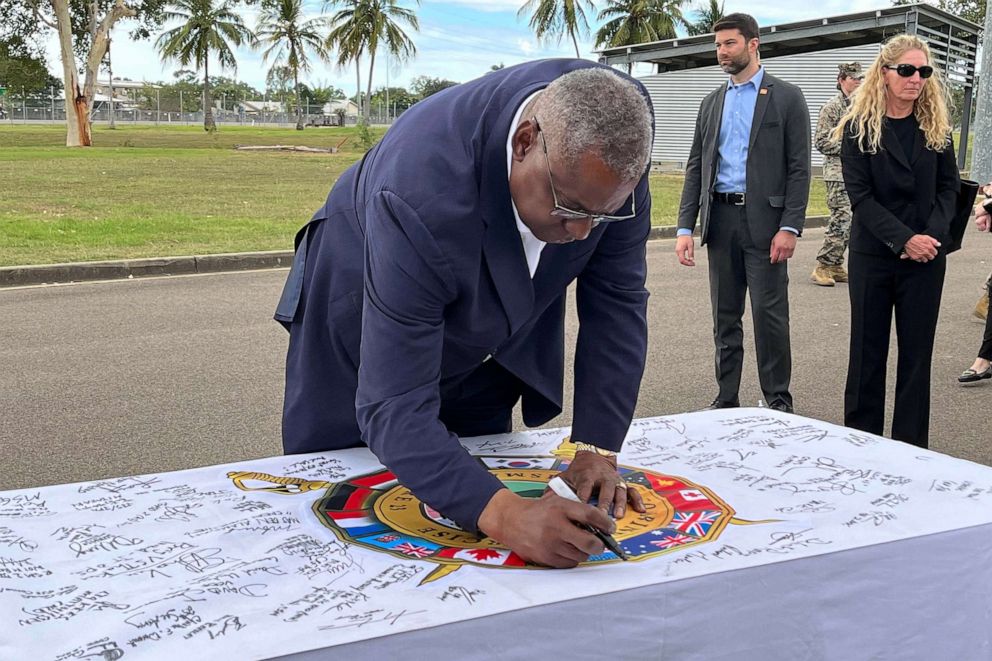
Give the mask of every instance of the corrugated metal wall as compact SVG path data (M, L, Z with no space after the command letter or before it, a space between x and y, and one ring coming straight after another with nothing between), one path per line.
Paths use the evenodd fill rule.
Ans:
M647 88L652 100L656 117L656 135L652 155L653 162L683 168L691 147L696 118L701 101L709 92L727 81L728 75L715 65L710 67L662 73L638 78ZM874 61L880 45L866 45L762 60L766 71L801 88L809 105L812 135L820 109L836 92L837 63L859 61L865 69ZM812 162L814 166L822 165L822 155L813 147Z

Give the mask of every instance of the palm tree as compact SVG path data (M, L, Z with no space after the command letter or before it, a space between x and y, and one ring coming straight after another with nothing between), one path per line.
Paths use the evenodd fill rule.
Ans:
M712 27L720 20L724 17L724 3L718 3L717 0L709 0L708 6L704 6L696 10L697 21L686 23L688 34L692 36L706 34L712 32Z
M296 126L297 130L303 130L304 126L300 95L299 75L301 71L308 72L312 66L307 52L312 52L322 61L328 61L328 54L323 38L319 33L326 22L323 18L304 20L302 0L274 0L263 5L256 32L258 43L267 46L262 55L264 63L272 56L276 64L284 64L291 71L295 92L297 121Z
M596 33L596 46L612 47L657 41L676 37L676 26L688 24L681 11L681 6L685 0L610 0L609 5L598 14L598 21L608 20Z
M369 71L367 81L366 99L371 98L372 81L377 51L380 46L385 46L387 53L402 62L416 54L416 48L413 42L400 26L400 22L405 23L415 30L419 30L419 20L413 10L398 6L398 0L331 0L326 4L341 7L330 21L333 26L327 40L328 47L336 48L339 54L337 60L338 65L342 66L354 60L357 72L360 57L367 52L370 57ZM368 121L370 106L367 102L364 108L364 119ZM361 86L360 76L358 72L358 90ZM359 91L359 107L361 108L361 95Z
M575 48L576 58L580 57L577 41L577 34L588 32L588 22L585 14L587 10L591 12L595 11L595 6L591 0L528 0L518 11L518 17L533 11L529 24L539 39L547 37L556 37L559 43L563 35L567 34L571 39Z
M236 62L231 45L239 46L243 43L253 43L254 35L244 24L240 16L233 11L233 1L224 0L217 6L210 0L172 0L171 9L163 13L166 21L182 21L181 25L160 35L155 44L163 60L176 60L184 67L194 62L197 71L203 68L204 129L211 132L217 130L212 111L209 81L209 60L212 55L216 56L222 68L236 69Z
M338 54L336 64L343 69L350 62L354 62L356 73L356 91L355 97L359 119L364 116L362 110L361 78L360 59L367 47L367 42L365 36L366 30L362 29L355 12L354 8L346 8L338 11L329 21L332 28L326 39L325 46L329 49L337 50ZM328 0L325 4L325 9L330 5L335 4L333 0Z

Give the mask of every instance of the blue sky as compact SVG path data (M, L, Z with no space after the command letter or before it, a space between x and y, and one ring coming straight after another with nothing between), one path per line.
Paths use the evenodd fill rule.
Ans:
M390 62L388 74L390 86L406 86L414 76L425 75L463 82L482 75L495 63L510 65L537 58L575 56L570 41L539 43L528 26L529 17L516 18L523 0L424 0L417 10L420 22L420 33L408 31L417 46L417 57L406 63ZM767 25L875 9L891 5L885 0L822 0L815 5L777 0L725 0L725 12L745 11L755 16L761 25ZM126 23L114 30L113 59L115 77L150 81L171 80L177 65L160 63L151 41L133 42L128 39ZM263 63L259 54L248 49L237 51L238 69L222 73L246 81L258 88L264 88L265 74L272 63ZM310 83L332 84L353 95L355 86L354 67L344 70L318 63L306 77ZM61 77L57 43L53 35L48 44L49 68ZM385 86L387 74L382 56L377 59L373 87ZM592 34L579 42L581 57L594 58ZM249 27L255 27L258 10L241 10ZM312 16L319 15L321 1L307 0L306 4ZM684 7L690 11L704 0L687 0ZM602 24L590 15L590 25L593 31ZM363 63L362 86L366 85L367 63ZM219 72L216 63L211 63L211 73ZM598 0L597 7L605 7L605 0ZM413 2L400 3L413 8Z

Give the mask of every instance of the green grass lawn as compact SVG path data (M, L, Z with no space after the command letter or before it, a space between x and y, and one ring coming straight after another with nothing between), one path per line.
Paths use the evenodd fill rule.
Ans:
M93 149L65 149L63 126L0 125L0 179L4 185L0 203L0 266L262 250L291 249L294 234L322 203L335 179L362 155L354 128L269 129L225 126L211 136L196 126L127 126L113 130L95 126ZM653 202L652 223L658 226L675 224L683 177L658 174L651 177ZM236 152L233 147L240 144L291 144L315 147L341 147L338 154L311 154L283 152ZM812 187L808 215L826 215L823 182L816 179Z

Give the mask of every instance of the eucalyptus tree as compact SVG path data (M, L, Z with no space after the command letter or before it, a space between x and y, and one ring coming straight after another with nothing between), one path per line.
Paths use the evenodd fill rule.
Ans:
M296 104L297 130L303 130L304 124L300 94L299 72L308 72L311 68L310 52L325 63L329 57L322 32L327 21L322 18L305 19L302 0L273 0L263 5L256 31L257 45L265 48L262 54L263 60L267 62L270 58L277 64L288 67L293 77Z
M61 0L0 0L0 41L15 38L44 43L50 30L55 33L61 59L64 84L66 122L66 147L90 146L92 142L90 116L98 72L107 51L111 32L118 23L125 21L131 25L130 37L136 40L145 38L160 25L164 0Z
M531 18L529 24L538 39L556 38L559 43L564 35L569 35L575 49L576 58L580 57L577 36L588 32L588 22L585 11L594 12L596 8L592 0L528 0L518 11L518 17L531 13Z
M232 46L253 45L255 38L250 29L246 27L240 15L235 12L233 0L223 0L216 4L213 0L172 0L170 7L164 14L165 21L180 21L179 25L161 34L155 43L164 61L174 60L184 67L194 64L196 71L203 70L203 87L204 129L211 132L216 130L212 109L209 76L209 59L215 56L222 69L236 70L237 63Z

